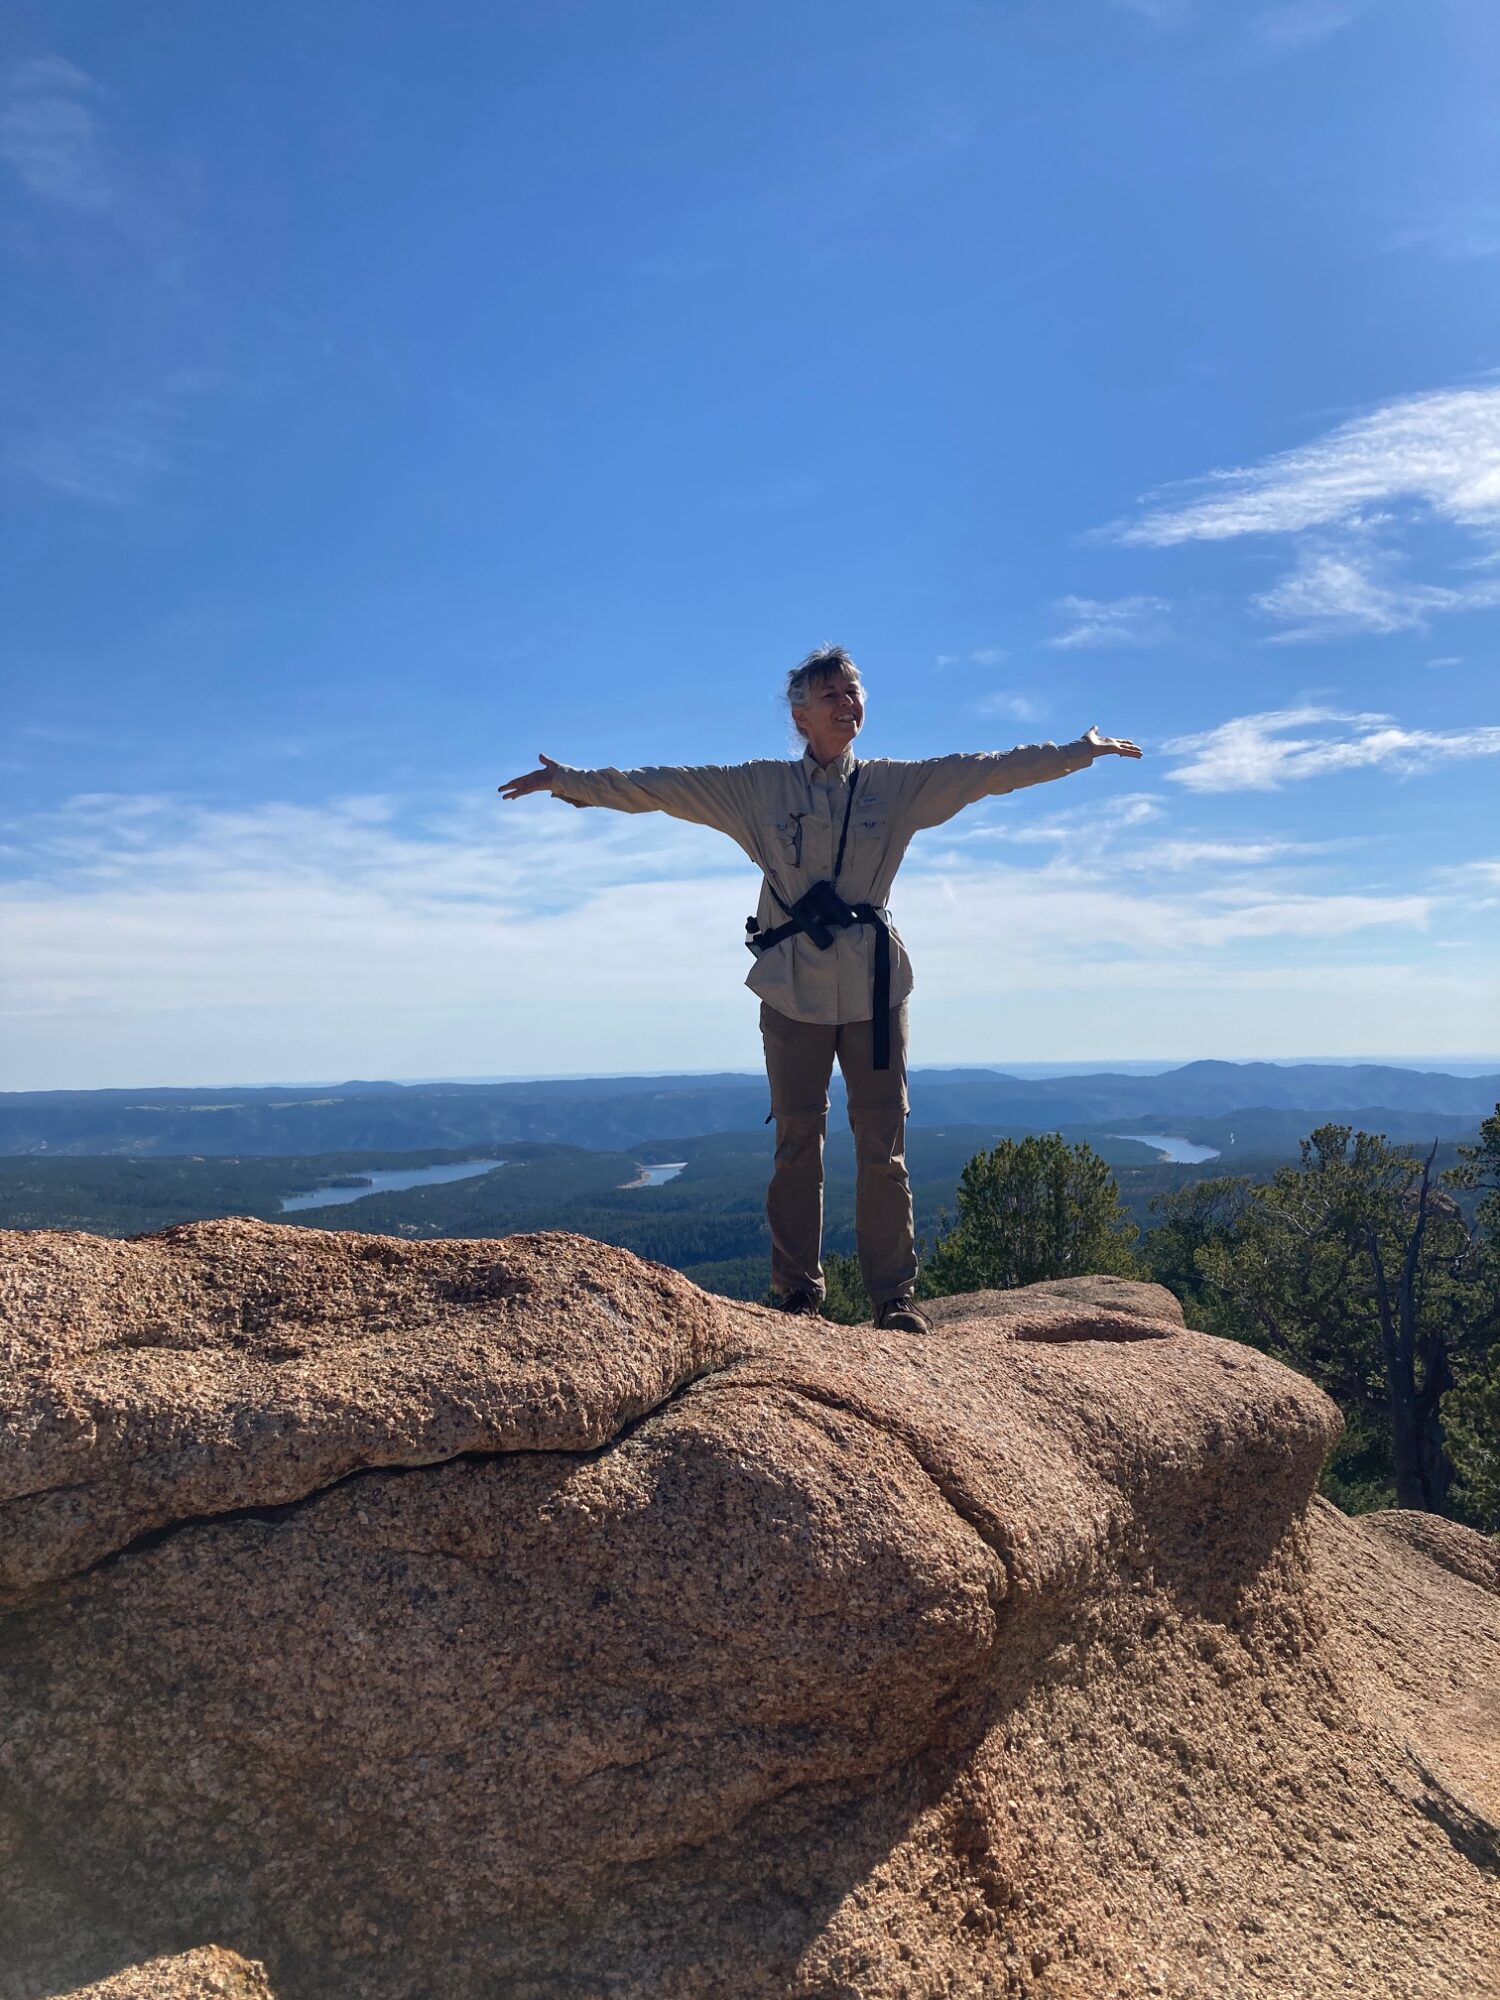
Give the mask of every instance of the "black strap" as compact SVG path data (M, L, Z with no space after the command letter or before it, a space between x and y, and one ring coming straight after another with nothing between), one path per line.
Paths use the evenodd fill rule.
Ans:
M851 770L846 806L834 868L830 881L836 887L843 861L855 794L860 774L860 767L856 761Z
M802 930L803 926L798 922L790 921L774 928L762 931L758 929L755 917L746 919L748 936L746 941L756 956Z
M852 765L845 811L833 873L829 879L830 887L836 887L843 860L856 789L861 769L857 762ZM765 879L766 885L773 899L788 918L792 917L792 906L784 900L767 873ZM779 930L773 943L791 932ZM754 929L754 920L747 920L747 929ZM792 930L801 929L800 925L793 921Z
M873 923L875 930L872 1006L873 1066L876 1071L887 1071L890 1066L890 931L886 911L864 903L854 907L862 922Z

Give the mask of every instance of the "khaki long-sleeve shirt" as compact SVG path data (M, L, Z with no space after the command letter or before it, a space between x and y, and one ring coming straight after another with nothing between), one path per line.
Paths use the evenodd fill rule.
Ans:
M760 760L729 766L581 770L559 765L552 770L550 792L576 806L599 806L632 813L655 810L723 832L738 844L765 876L756 917L762 929L783 921L772 887L790 907L818 880L832 877L855 758L847 749L825 768L807 752L799 760ZM1049 742L997 753L963 753L920 760L860 759L838 892L846 901L884 905L910 840L920 830L942 824L972 802L1070 774L1093 762L1093 750L1083 741L1059 747ZM821 951L807 935L796 934L757 957L744 984L790 1019L838 1024L872 1017L874 931L863 924L835 932L832 947ZM909 957L893 925L890 958L891 1005L896 1006L912 991L913 978Z

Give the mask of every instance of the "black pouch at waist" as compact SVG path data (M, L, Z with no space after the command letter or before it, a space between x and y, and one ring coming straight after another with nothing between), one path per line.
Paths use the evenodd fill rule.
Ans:
M833 943L833 931L849 927L859 921L856 911L841 898L831 882L825 879L814 883L790 908L787 916L821 949L828 949Z
M833 932L863 921L858 909L845 903L828 879L813 884L795 904L781 904L788 921L762 931L755 918L746 918L747 944L757 954L799 931L809 937L818 949L827 950L833 945Z
M773 928L761 930L755 917L746 918L747 946L756 957L799 932L810 937L819 950L827 950L833 943L832 931L859 924L869 924L875 931L873 994L873 1067L883 1071L889 1068L890 1042L890 947L889 910L866 903L851 906L840 898L830 881L816 882L794 905L783 905L789 921Z

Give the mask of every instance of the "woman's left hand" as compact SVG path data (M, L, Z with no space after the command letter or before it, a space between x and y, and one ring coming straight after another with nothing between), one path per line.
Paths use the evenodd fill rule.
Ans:
M1102 736L1097 725L1091 725L1080 740L1090 748L1095 756L1112 754L1139 759L1143 754L1140 748L1133 742L1127 739L1119 739Z

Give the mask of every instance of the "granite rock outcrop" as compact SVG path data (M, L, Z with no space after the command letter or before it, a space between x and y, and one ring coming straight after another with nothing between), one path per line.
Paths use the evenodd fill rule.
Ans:
M1482 1538L1377 1531L1312 1498L1338 1414L1309 1383L1255 1352L1190 1331L1159 1289L1100 1279L939 1302L932 1337L812 1325L718 1299L627 1253L566 1235L419 1244L239 1221L188 1225L129 1243L46 1233L0 1239L0 1998L42 2000L209 1943L264 1964L277 2000L762 1996L1138 1996L1499 1994L1500 1614Z
M68 1995L63 2000L274 2000L262 1967L216 1947L206 1947L128 1968Z

